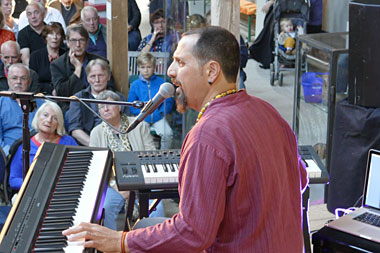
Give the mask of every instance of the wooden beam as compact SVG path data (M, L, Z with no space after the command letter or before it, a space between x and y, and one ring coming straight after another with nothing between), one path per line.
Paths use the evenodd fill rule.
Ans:
M128 29L127 31L128 23L128 0L107 0L107 57L110 63L111 68L113 76L115 80L116 89L122 93L126 96L128 96L129 89L128 78L129 78L128 71Z
M234 0L211 0L211 25L220 26L228 30L233 33L236 37L240 44L240 1ZM236 85L238 89L239 86L239 75L238 74Z
M239 42L240 32L240 1L234 0L211 0L211 25L221 26L225 28L234 34Z

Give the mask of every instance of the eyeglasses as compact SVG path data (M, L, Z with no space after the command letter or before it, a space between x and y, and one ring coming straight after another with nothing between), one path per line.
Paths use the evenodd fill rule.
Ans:
M166 24L166 21L157 21L153 22L154 25L165 24Z
M104 74L100 74L96 75L90 75L87 77L91 80L96 80L97 79L102 80L106 78L106 75Z
M13 81L17 81L20 80L21 82L25 82L29 80L29 78L25 76L20 77L16 76L12 76L8 78Z
M106 108L110 109L119 105L107 104L102 104L98 106L98 109L101 110L105 110Z
M70 39L69 42L73 44L77 44L79 41L80 44L84 44L88 41L85 39Z

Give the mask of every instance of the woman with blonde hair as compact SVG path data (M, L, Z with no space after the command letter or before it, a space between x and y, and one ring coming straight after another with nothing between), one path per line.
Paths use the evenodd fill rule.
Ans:
M3 12L4 18L4 28L14 33L14 34L17 39L18 31L19 31L18 20L12 17L14 11L15 5L15 0L0 0L0 7Z
M60 108L57 104L53 102L48 101L40 106L33 119L32 124L33 129L38 132L31 138L30 143L30 162L32 162L36 154L38 149L43 142L48 142L65 145L77 145L76 141L70 136L66 135L64 125L64 121L62 112ZM19 190L22 184L23 180L23 174L22 145L20 145L15 154L11 162L9 182L12 189Z
M15 41L16 41L16 38L14 33L4 28L5 21L2 9L0 7L0 55L1 53L1 45L5 42L10 40Z

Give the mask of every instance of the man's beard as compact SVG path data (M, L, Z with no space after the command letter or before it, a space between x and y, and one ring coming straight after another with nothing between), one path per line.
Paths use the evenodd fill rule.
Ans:
M188 105L187 107L187 102L185 94L182 88L180 87L179 87L176 89L175 98L177 106L177 110L179 113L183 113L187 111Z

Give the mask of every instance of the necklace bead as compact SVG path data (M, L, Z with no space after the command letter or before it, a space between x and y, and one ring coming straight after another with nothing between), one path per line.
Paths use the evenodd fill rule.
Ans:
M219 98L224 97L228 95L233 94L239 92L235 89L231 89L224 92L218 94L203 106L198 115L196 122L198 122L201 118L208 107L214 100Z

